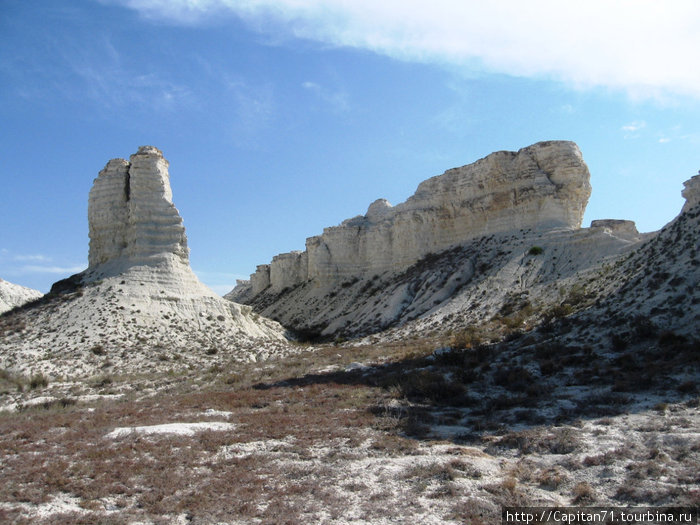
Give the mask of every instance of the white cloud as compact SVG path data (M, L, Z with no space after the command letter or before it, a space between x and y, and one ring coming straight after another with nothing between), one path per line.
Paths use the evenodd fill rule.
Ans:
M621 129L624 131L632 133L636 132L646 127L646 123L643 121L636 121L629 124L623 125Z
M0 250L0 272L7 275L49 274L64 274L68 275L80 272L85 269L85 265L69 265L63 266L52 264L53 258L43 254L18 254L4 248Z
M565 104L561 106L560 105L559 111L564 114L572 114L576 112L576 108L573 105L569 104Z
M104 0L137 10L146 17L182 23L199 23L227 12L240 17L261 31L314 40L326 44L366 49L404 60L441 63L472 71L476 69L518 76L554 78L580 88L600 87L620 89L635 97L685 95L700 98L700 68L693 67L700 44L700 3L695 0L677 0L666 2L655 0L588 0L584 2L563 2L559 0L497 0L489 2L478 0L384 0L380 2L373 0Z
M22 274L30 273L49 274L74 274L83 271L86 267L81 265L63 267L61 266L53 266L31 265L26 265L18 269L17 273Z
M46 262L51 262L51 257L39 254L34 255L16 255L12 258L17 261L25 261Z

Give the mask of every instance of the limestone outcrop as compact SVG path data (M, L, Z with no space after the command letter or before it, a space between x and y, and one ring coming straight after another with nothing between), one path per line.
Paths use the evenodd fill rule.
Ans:
M629 220L607 219L600 220L593 220L591 223L591 229L601 229L617 237L632 240L638 240L640 235L634 222Z
M168 170L169 163L164 158L161 151L151 146L142 146L127 162L123 159L111 159L95 180L89 195L88 212L90 244L89 265L93 267L120 258L135 262L170 254L179 258L186 263L189 255L183 222L173 203Z
M189 266L189 255L183 221L173 203L168 171L168 163L157 148L145 145L127 160L111 159L95 180L89 195L88 212L90 243L88 269L55 284L50 293L30 311L16 313L23 318L0 323L0 335L4 332L4 344L14 350L13 356L22 356L22 366L29 366L33 357L48 349L58 358L76 352L81 355L91 348L100 348L98 354L113 354L109 363L116 362L115 354L124 359L153 361L153 351L172 353L174 359L184 367L192 353L208 351L236 360L261 359L286 346L285 331L279 324L252 312L251 308L223 299L200 282ZM85 359L83 373L90 373L90 359ZM13 367L14 363L0 360L0 366ZM12 331L15 326L27 326L20 332ZM40 363L50 372L51 363Z
M260 266L249 282L242 282L226 297L235 298L309 339L364 336L404 339L416 333L428 334L481 326L521 330L577 309L594 311L593 319L604 319L614 310L627 320L644 315L666 329L690 336L700 317L697 292L700 280L696 255L700 248L697 234L700 217L700 174L684 182L685 205L680 215L658 232L639 233L633 221L613 219L593 220L589 228L579 228L589 190L588 173L574 144L560 142L536 144L517 153L499 153L422 183L414 196L394 208L384 199L373 202L365 216L353 218L307 241L307 251L276 256L270 265ZM361 259L371 252L368 242L384 227L390 232L384 238L387 253L375 259ZM436 248L406 267L399 255L421 253L430 247ZM293 284L307 264L307 279ZM412 229L405 225L414 218Z
M386 199L379 199L370 205L365 215L346 220L338 226L325 228L323 234L307 239L305 251L278 255L267 265L259 265L249 284L241 284L231 297L257 295L268 287L276 292L312 280L323 286L358 277L405 269L428 254L438 252L480 236L519 230L579 229L591 190L588 169L576 144L564 140L538 143L515 152L502 151L494 153L472 164L451 170L421 183L414 195L405 202L393 207Z

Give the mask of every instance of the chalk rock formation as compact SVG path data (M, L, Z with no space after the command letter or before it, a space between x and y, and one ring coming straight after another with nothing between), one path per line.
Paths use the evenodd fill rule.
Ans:
M424 334L484 326L526 329L550 317L577 310L594 312L582 326L594 326L615 311L619 318L609 326L619 332L619 325L646 315L659 327L689 336L700 319L698 294L700 275L696 255L700 247L697 231L700 218L700 174L684 183L686 203L681 214L658 232L639 233L633 221L611 219L595 220L588 229L578 227L589 190L587 171L575 162L579 151L570 143L544 143L510 154L496 153L472 165L426 181L406 203L393 207L383 199L372 204L366 215L348 221L307 242L307 251L289 258L278 256L267 266L266 283L240 283L229 296L251 305L255 310L310 338L355 337L365 335L403 340L417 333ZM464 240L442 250L436 249L404 269L398 262L396 267L370 274L362 264L344 266L351 269L341 281L324 280L312 272L321 246L331 261L352 255L336 245L351 225L360 241L350 246L365 246L375 227L394 228L386 239L387 249L397 249L400 237L408 238L408 230L396 227L410 212L424 220L415 226L415 244L404 242L403 247L425 246L426 224L442 224L448 243L462 227ZM474 212L480 185L495 187L513 165L525 166L523 180L510 176L510 186L534 188L521 201L501 188L500 197L482 195L482 213ZM302 266L306 254L309 276L305 281L285 288L271 277L278 260L286 262L275 275L280 275L292 259ZM472 177L483 174L483 166L501 166L503 173L489 167L491 180ZM545 181L535 183L541 173L555 173L544 178L559 181L552 190ZM446 209L445 202L463 203L463 209ZM542 160L557 157L562 167ZM460 188L472 186L470 194L460 194ZM467 216L475 231L463 226ZM460 180L458 174L471 174L466 180ZM523 211L521 218L513 213L513 209ZM444 234L434 229L436 239Z
M700 204L700 172L688 180L684 182L684 189L682 192L682 196L687 200L682 210L683 213Z
M591 222L591 229L602 229L617 237L634 240L638 240L640 235L634 222L629 220L604 219L602 220L595 220Z
M173 203L168 170L169 164L160 150L152 146L141 146L128 162L123 159L111 159L95 180L89 195L88 212L90 242L89 267L80 277L83 284L115 277L119 277L121 288L131 303L140 298L146 305L140 312L146 314L157 304L159 311L171 311L170 315L198 320L201 316L214 317L243 335L261 337L280 337L280 328L271 324L257 323L243 313L240 306L222 299L199 281L189 266L189 254L183 221Z
M110 160L96 179L89 195L88 213L90 244L88 269L54 285L44 301L28 314L27 329L22 333L11 333L4 339L27 363L35 352L50 348L54 357L99 346L101 352L116 352L131 359L153 360L152 350L178 352L177 362L184 365L189 355L208 349L229 358L242 360L262 358L275 352L268 344L285 345L284 329L278 324L251 312L251 308L224 300L199 281L189 266L189 255L183 221L173 203L167 163L159 149L145 145L128 160L118 159ZM8 327L22 324L7 322Z
M421 183L414 195L405 202L393 207L384 198L373 202L365 215L346 220L338 226L325 228L322 235L306 239L306 251L277 255L269 265L259 265L249 285L244 285L231 296L256 295L269 286L276 292L312 279L320 285L330 285L349 278L405 269L427 254L437 252L480 236L524 229L543 230L558 228L579 229L591 190L588 169L576 144L564 141L540 142L516 152L496 152L472 164L451 170Z
M0 314L17 306L20 306L32 300L37 299L43 295L42 293L36 290L11 283L0 278Z
M89 262L91 267L116 259L123 258L132 261L144 261L167 254L176 256L187 264L189 254L182 220L172 201L172 193L169 181L168 162L164 159L161 151L151 146L142 146L130 159L128 163L123 159L114 159L108 162L95 181L89 195L88 210L90 243Z

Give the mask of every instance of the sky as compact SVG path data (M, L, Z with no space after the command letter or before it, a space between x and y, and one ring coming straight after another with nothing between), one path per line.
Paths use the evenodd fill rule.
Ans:
M304 249L305 239L365 211L376 198L387 198L394 206L409 197L421 181L499 150L516 150L542 140L573 140L579 145L591 172L592 195L582 225L604 218L634 219L640 231L657 231L682 209L681 184L700 170L700 2L679 0L527 0L430 0L65 0L0 0L0 278L46 292L55 281L87 268L88 243L87 200L93 180L110 158L127 158L142 145L155 145L169 161L173 198L187 229L191 266L203 282L222 295L277 253Z

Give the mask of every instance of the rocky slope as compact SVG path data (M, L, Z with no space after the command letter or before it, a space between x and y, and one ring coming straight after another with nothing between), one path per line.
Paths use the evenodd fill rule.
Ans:
M693 204L686 191L687 201L682 213L658 232L629 243L626 248L598 260L590 240L578 248L584 251L570 251L564 257L550 242L553 236L543 235L544 253L539 255L524 254L524 271L508 273L505 268L485 278L477 285L457 294L445 305L415 321L385 334L385 338L402 338L413 332L460 331L478 324L482 327L502 327L501 333L523 333L543 323L548 329L553 322L563 329L563 333L540 331L539 336L562 343L585 342L607 348L613 338L637 343L666 334L673 334L685 340L698 340L700 319L700 203ZM557 279L551 279L553 271L544 269L547 251L554 251L559 257L549 257L550 261L575 259L585 254L590 258L588 264L584 261L578 270L557 274ZM543 271L549 278L540 280L538 274ZM501 290L501 300L493 300L499 296L493 288ZM578 232L588 236L591 229ZM445 258L454 265L454 258ZM507 277L504 281L496 276Z
M249 304L257 311L308 337L353 337L379 332L421 318L431 318L430 330L447 330L451 319L461 326L504 318L507 323L516 323L508 316L528 305L522 321L542 315L565 300L570 294L581 295L581 285L602 267L654 236L640 234L631 220L596 220L587 228L579 228L590 192L589 173L575 144L568 142L544 142L513 152L497 152L469 166L455 169L421 183L414 197L392 209L382 200L372 204L366 216L352 219L307 241L307 251L276 256L270 265L260 266L249 282L242 282L226 297ZM316 250L319 245L333 263L331 271L318 272ZM367 249L371 239L377 239L374 251Z
M3 338L0 355L0 366L17 371L41 370L53 375L66 373L91 374L98 370L117 370L127 361L134 367L154 368L157 358L171 368L183 368L198 352L216 354L221 348L236 358L244 360L266 355L284 345L284 330L277 324L252 313L249 308L222 299L200 282L191 270L184 227L180 216L172 201L167 162L156 148L145 145L127 160L112 159L99 174L90 193L88 209L90 245L88 270L54 284L50 294L0 318L0 328Z
M43 294L37 290L25 287L8 282L0 278L0 314L13 308L21 305L42 296Z

